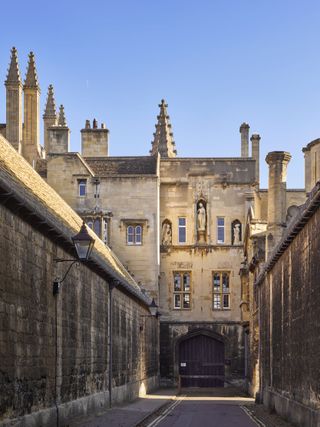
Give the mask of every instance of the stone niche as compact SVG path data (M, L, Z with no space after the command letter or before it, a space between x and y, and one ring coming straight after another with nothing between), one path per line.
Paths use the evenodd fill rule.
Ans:
M206 244L207 230L207 217L208 219L207 210L207 203L205 199L203 198L199 198L196 204L196 220L197 238L197 242L200 244Z

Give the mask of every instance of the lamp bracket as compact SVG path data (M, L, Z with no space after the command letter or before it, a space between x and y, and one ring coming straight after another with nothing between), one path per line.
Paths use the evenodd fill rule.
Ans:
M55 295L59 293L59 290L61 286L74 264L80 264L80 261L78 260L63 260L59 259L59 261L55 260L53 261L60 262L71 262L65 274L61 280L57 278L53 283L53 295Z

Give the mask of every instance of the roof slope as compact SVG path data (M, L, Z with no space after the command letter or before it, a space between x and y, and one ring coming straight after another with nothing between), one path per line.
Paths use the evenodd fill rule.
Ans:
M70 206L45 182L24 158L18 154L14 148L9 144L5 138L0 135L0 187L1 187L13 193L13 197L22 201L25 206L30 209L39 217L60 233L68 240L72 242L71 237L78 232L82 224L82 220ZM140 288L111 250L87 227L88 232L94 237L95 241L94 249L92 255L92 260L101 268L142 301L148 304L148 300L141 291Z
M84 158L86 162L91 168L97 176L103 177L104 176L127 175L155 175L157 172L157 157L145 156L139 157L104 157L98 158L86 157Z

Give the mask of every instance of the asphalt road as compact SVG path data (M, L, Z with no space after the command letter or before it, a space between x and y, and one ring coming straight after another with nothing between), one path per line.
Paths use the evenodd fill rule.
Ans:
M251 419L239 404L225 403L216 403L209 400L207 401L195 400L191 397L186 397L178 401L168 410L150 423L147 427L256 427L260 425Z

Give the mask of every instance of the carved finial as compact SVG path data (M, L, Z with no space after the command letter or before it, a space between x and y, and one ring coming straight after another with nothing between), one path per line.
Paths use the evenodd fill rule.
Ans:
M64 107L63 105L60 105L59 109L58 126L66 127L67 125L65 116Z
M156 127L156 131L154 134L154 139L152 143L151 155L155 155L156 153L160 153L161 157L176 157L176 151L174 148L173 134L171 129L170 118L167 112L168 105L163 98L159 105L160 109L160 113L157 117L158 122L155 127Z
M51 118L56 117L56 107L55 103L53 86L50 84L48 88L47 98L44 115L43 114L43 118Z
M17 51L15 47L14 46L11 50L11 59L10 64L8 70L7 78L5 82L6 86L8 84L21 84L21 81L19 67L18 62Z
M28 66L25 80L24 84L24 88L34 88L40 90L37 74L36 70L34 53L30 51Z

